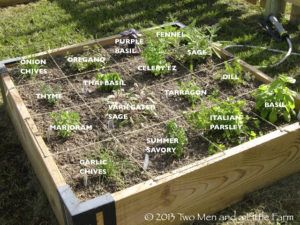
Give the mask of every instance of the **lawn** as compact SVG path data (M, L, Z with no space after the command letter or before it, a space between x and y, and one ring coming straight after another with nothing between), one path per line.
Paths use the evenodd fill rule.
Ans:
M147 27L175 19L187 24L191 23L195 19L198 25L205 24L218 24L220 28L217 38L225 44L230 43L249 44L282 49L286 48L285 44L271 40L262 30L258 22L262 17L260 8L237 0L184 0L180 1L170 0L151 0L145 1L139 0L117 1L100 0L84 1L64 0L43 0L30 4L0 9L0 60L4 59L24 55L106 36L117 33L132 27L137 28ZM5 113L0 99L0 198L0 211L5 213L0 214L0 225L15 225L24 224L28 225L43 224L56 225L55 219L42 191L16 137L14 130ZM297 217L292 224L300 223L299 206L300 193L297 188L300 184L300 175L294 175L269 188L253 193L242 202L220 213L232 215L235 210L240 218L251 213L262 214L270 214L274 212L280 214L293 214ZM262 50L236 51L240 57L253 64L266 65L276 61L279 57ZM296 77L300 75L299 57L293 55L285 64L275 69L265 69L264 71L272 76L276 76L282 73L287 73L291 76ZM284 23L287 29L291 34L295 52L300 52L300 26L290 25L285 19ZM277 224L273 221L268 220L258 224ZM246 224L235 221L220 224Z

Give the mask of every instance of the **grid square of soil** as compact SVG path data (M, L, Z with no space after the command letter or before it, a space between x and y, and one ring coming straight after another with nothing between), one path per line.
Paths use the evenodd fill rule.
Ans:
M198 86L201 93L199 93L200 100L195 103L195 107L200 103L210 97L218 97L221 99L227 98L219 92L216 92L215 87L211 86L200 79L195 75L189 74L184 77L174 79L170 81L161 83L157 85L150 86L147 90L147 92L155 96L155 98L162 102L164 104L179 115L182 115L182 112L187 111L192 109L192 104L188 102L188 100L183 96L172 94L180 91L180 83L184 83L191 82Z
M18 90L23 100L29 111L32 115L37 114L60 110L61 109L70 107L85 104L80 97L72 87L69 83L67 79L57 79L57 80L42 82L38 82L35 84L23 85L18 88ZM46 98L38 98L38 94L45 94L42 89L52 89L51 93L45 93L48 94L61 94L61 98L57 98L57 102L54 104L49 103Z
M110 46L104 47L105 51L111 56L113 61L117 63L125 64L132 60L136 57L140 57L140 53L139 49L136 48L133 50L137 52L135 53L118 53L117 51L120 49L124 49L127 47L125 46L122 47L117 45L114 45Z
M183 157L177 158L169 152L171 149L167 150L169 144L165 143L157 143L161 141L158 139L163 139L167 138L166 133L166 126L167 122L148 129L141 130L141 131L119 137L120 142L129 153L133 157L143 166L145 162L146 152L149 156L149 163L147 169L151 176L155 176L160 175L195 161L203 158L207 156L208 142L198 133L193 132L183 118L176 118L168 121L175 121L177 125L185 130L188 139L188 143L185 147Z
M216 145L221 144L225 146L225 150L251 140L250 132L254 132L257 137L264 135L268 133L276 130L276 126L273 124L262 118L256 114L255 103L252 94L246 94L242 96L238 96L234 98L228 98L223 100L232 103L239 101L244 101L244 106L240 108L242 112L246 122L243 126L243 132L235 137L231 137L230 141L226 140L226 138L222 136L226 130L220 130L208 129L206 130L204 129L199 132L205 137L212 143ZM202 107L210 108L214 106L218 106L218 102L206 101ZM208 117L202 119L210 120L210 114ZM216 123L217 124L220 122Z
M104 74L111 73L115 72L119 74L124 83L120 88L126 91L130 91L139 92L138 88L135 84L134 86L134 81L129 75L125 73L121 66L115 64L113 65L104 69L99 69L98 71L83 73L79 75L71 76L68 77L68 78L77 91L81 96L84 100L87 103L96 101L100 98L105 98L113 94L112 92L106 92L98 90L98 86L90 84L91 83L95 81L96 79L97 74ZM86 85L83 83L85 82L89 83Z
M243 72L242 81L242 83L236 84L231 84L227 82L224 80L219 79L216 77L226 74L225 68L225 64L223 63L217 66L212 70L205 73L201 71L196 73L197 76L211 87L217 90L220 90L221 93L227 96L237 96L242 95L246 93L250 93L255 91L262 83L258 81L251 75L246 72ZM227 63L232 64L232 60Z
M147 180L150 178L135 161L130 158L122 148L122 146L112 139L112 140L101 142L89 147L81 148L75 151L56 154L55 153L54 158L57 163L59 168L67 183L71 186L73 191L75 191L77 197L83 200L90 199L106 193L111 193L122 190L126 188ZM110 160L114 167L114 171L108 176L103 175L98 169L102 169L100 162L101 160ZM109 155L109 159L106 156Z
M36 83L38 81L49 81L55 79L59 79L64 78L63 74L60 70L55 64L51 58L52 57L45 57L37 59L40 60L45 60L47 64L41 64L38 66L39 72L31 78L26 77L30 75L28 74L22 74L21 71L22 69L26 69L26 66L25 66L20 63L14 64L14 66L8 68L9 73L10 73L15 85L32 84Z
M147 86L154 85L158 83L164 82L168 80L173 79L178 77L182 77L190 73L186 68L176 62L172 59L168 60L170 62L171 66L174 66L175 70L173 71L169 71L165 74L160 76L156 76L150 71L146 71L142 70L146 65L142 56L138 55L136 55L129 60L125 62L122 63L122 66L127 74L134 79L139 86Z
M112 95L98 103L94 104L94 103L88 104L91 108L101 120L107 129L109 129L112 134L117 136L134 130L141 129L146 129L156 124L161 123L168 120L168 119L176 117L176 115L162 104L155 100L152 95L148 95L145 91L141 91L139 94L135 93L135 94L123 92L118 92Z
M80 118L80 125L87 126L92 126L92 129L78 130L74 130L71 135L71 136L67 138L63 138L59 136L57 130L51 130L50 127L54 125L50 113L41 114L34 117L33 118L37 126L39 131L42 135L45 142L52 152L56 152L67 151L78 148L100 141L104 140L111 137L108 131L106 130L101 121L97 116L93 114L91 110L86 106L80 106L78 107L73 107L66 110L61 110L60 112L66 111L71 112L75 112L79 114Z
M102 46L98 45L94 45L84 49L80 52L75 54L66 53L66 55L64 56L53 56L53 58L57 64L62 70L65 75L67 76L86 72L91 71L95 71L106 66L110 66L110 65L114 64L114 60L112 58L108 53ZM97 61L93 63L89 63L81 62L77 63L76 60L92 60L97 57L96 61L102 58L103 56L105 60L100 62ZM78 66L79 64L84 65L89 65L82 67Z

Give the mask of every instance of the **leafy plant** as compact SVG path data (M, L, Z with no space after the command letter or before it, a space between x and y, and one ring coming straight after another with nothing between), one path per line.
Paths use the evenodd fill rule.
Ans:
M101 169L106 172L102 175L103 178L107 180L112 180L118 184L116 185L124 185L124 179L122 179L122 176L127 173L137 171L138 169L136 166L129 161L123 158L123 156L122 156L117 153L113 151L109 151L108 149L100 149L99 156L101 160L105 160L106 162L105 164L101 164L97 165L97 169Z
M101 74L101 73L96 75L96 80L100 82L101 84L98 86L98 90L107 92L111 92L111 91L120 89L121 85L122 78L121 77L119 73L115 72L110 72L112 73Z
M186 82L179 82L178 84L180 88L180 91L188 93L186 94L180 95L184 98L188 100L187 101L192 105L193 108L195 106L196 102L200 100L201 98L202 97L198 94L201 90L194 80Z
M196 27L195 21L190 25L183 29L184 35L182 42L183 44L180 51L176 51L175 58L181 61L188 62L190 63L190 68L192 71L194 61L199 60L203 60L212 55L214 51L213 46L213 40L216 36L218 30L218 26L210 26Z
M181 31L176 27L172 26L168 26L166 27L155 29L150 29L152 30L145 31L145 36L146 34L147 39L157 40L158 41L163 45L169 50L172 48L176 48L175 49L180 47L182 43L182 37L174 36L159 37L157 34L162 33L169 33Z
M243 74L244 76L244 74L242 66L239 64L237 60L234 60L230 62L225 62L225 69L220 71L217 75L217 77L215 77L219 80L222 80L222 82L227 83L230 85L235 86L233 85L243 84L244 82ZM230 77L227 79L222 79L223 75L226 75Z
M208 150L208 154L211 155L215 154L226 149L226 146L223 144L210 144Z
M148 39L147 44L142 53L142 55L144 59L146 64L151 68L152 68L151 72L156 76L160 76L168 73L168 68L171 66L169 62L167 62L166 58L167 54L167 50L166 45L154 39L149 38L151 39Z
M58 127L58 135L63 138L69 137L72 133L72 131L71 127L74 126L80 125L80 115L76 112L63 111L61 112L52 112L50 115L53 121L54 126Z
M19 66L19 70L22 71L27 71L23 73L21 71L21 74L22 78L29 79L34 79L38 75L39 71L40 70L42 66L40 64L33 62L35 61L34 56L33 58L29 58L27 62L25 63L20 63Z
M99 156L101 160L106 161L106 163L105 164L101 164L97 166L99 170L100 169L101 169L106 172L103 175L103 177L107 178L112 177L116 177L120 174L119 167L115 161L114 158L115 157L106 150L101 150Z
M184 128L180 127L175 121L169 121L166 125L166 134L167 138L172 138L174 139L176 143L170 143L169 142L168 147L174 148L176 149L174 154L177 158L181 157L184 153L185 146L187 145L188 141Z
M218 138L214 134L221 135L219 136L229 143L240 142L241 136L247 136L251 138L255 135L255 132L249 129L247 125L249 118L248 116L244 116L242 109L245 105L245 101L234 101L233 99L229 99L226 101L215 98L213 107L208 107L204 105L200 106L198 111L188 114L187 117L188 122L195 128L198 129L203 130L210 138L214 139ZM225 129L211 129L215 127L219 128L223 127Z
M83 60L77 61L69 61L68 58L76 58L78 57L73 55L69 55L65 57L68 62L68 64L71 69L71 70L81 72L85 70L94 70L99 69L104 67L106 63L101 61L102 62L98 62L94 60L81 61ZM95 58L101 58L104 56L102 55L100 47L96 46L88 47L90 46L85 46L84 49L84 53L79 57L84 58L90 59Z
M256 108L260 113L262 117L267 119L274 124L282 116L286 122L291 121L291 117L296 115L295 108L295 103L294 98L296 95L296 93L288 88L288 84L294 84L296 81L292 78L284 75L280 75L279 77L270 84L264 84L260 86L254 94L256 101ZM274 105L270 107L266 107L266 103L269 104Z
M58 86L51 87L53 86L45 84L44 84L40 89L41 94L46 95L47 95L46 102L47 100L48 104L53 106L53 105L57 104L58 100L59 99L55 97L55 95L60 94L61 90L62 89Z

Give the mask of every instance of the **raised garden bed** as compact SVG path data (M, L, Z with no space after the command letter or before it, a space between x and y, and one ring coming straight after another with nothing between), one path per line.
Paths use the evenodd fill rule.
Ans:
M239 200L246 194L299 170L300 144L299 140L300 134L293 104L299 102L296 94L286 90L291 111L287 114L271 105L265 113L256 105L259 98L257 89L264 83L272 82L271 78L225 51L210 42L205 49L197 48L195 54L187 54L190 42L181 36L200 31L182 27L180 22L142 31L135 46L115 44L123 40L132 40L132 37L118 35L27 57L3 61L1 83L6 106L26 152L43 186L60 224L136 225L151 224L164 224L175 217L174 225L182 223L177 213L196 214L216 212ZM179 37L170 39L154 37L178 32ZM154 62L163 66L153 71L145 71ZM74 63L74 59L92 59L97 62ZM282 87L291 80L282 76ZM270 86L265 86L271 96L277 96L271 92ZM117 53L129 49L133 54ZM209 33L203 30L202 34L209 38ZM214 52L223 57L217 57Z

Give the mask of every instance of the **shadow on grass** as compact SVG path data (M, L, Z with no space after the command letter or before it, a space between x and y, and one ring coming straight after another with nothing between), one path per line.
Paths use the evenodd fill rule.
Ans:
M0 225L35 225L39 224L48 225L57 225L55 218L51 210L48 202L33 172L25 154L19 142L14 129L7 115L6 115L4 106L0 104L0 183Z
M300 194L299 190L300 182L300 173L292 175L278 182L271 186L249 194L244 200L214 215L220 220L218 221L204 221L204 220L192 223L192 225L241 225L250 225L257 224L255 225L276 224L288 224L293 225L300 224L300 215L299 211L300 205ZM229 216L233 218L233 220L223 221L224 216ZM293 216L291 217L286 217L281 222L280 220L281 216Z
M80 29L82 29L87 33L97 38L110 35L133 27L138 29L142 27L148 27L154 24L161 24L169 20L170 15L184 23L188 24L196 19L198 27L204 24L211 25L218 24L220 28L218 40L233 41L239 44L249 44L261 46L266 46L270 45L275 48L286 49L286 43L273 43L271 37L264 32L258 23L263 19L261 14L257 7L241 4L235 6L234 1L222 0L187 0L183 1L167 0L150 0L146 1L142 0L117 1L105 0L95 0L86 2L69 0L52 0L72 16L73 20L79 24ZM278 68L274 69L267 69L264 71L273 77L284 72L288 73L292 76L297 76L299 64L296 59L292 59ZM243 58L244 54L237 55L251 64L257 65L266 59L272 56L272 54L262 54L254 50L252 55ZM297 33L297 27L287 24L285 24L291 33L297 34L293 38L293 42L297 45L294 49L300 49L300 32ZM276 61L276 58L272 57L270 61Z

